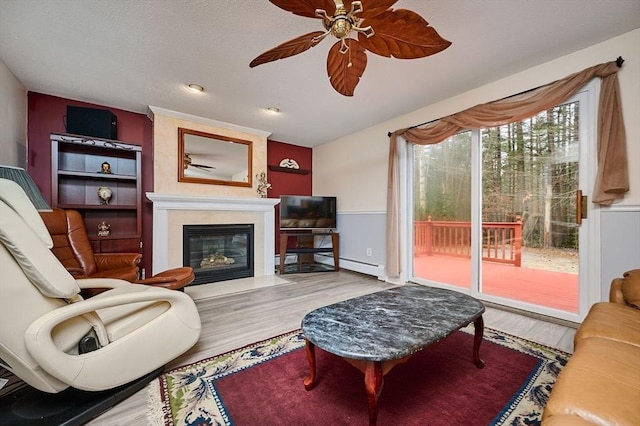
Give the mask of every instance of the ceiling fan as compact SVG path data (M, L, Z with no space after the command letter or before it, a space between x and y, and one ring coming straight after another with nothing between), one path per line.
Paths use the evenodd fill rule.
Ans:
M214 168L216 167L202 164L193 164L192 161L190 154L186 153L185 153L183 161L183 168L186 170L189 166L197 168L203 170L208 171L211 169L216 169Z
M366 50L382 56L403 59L416 59L439 53L452 43L442 38L428 22L415 12L404 9L391 9L398 0L269 0L274 5L300 16L321 19L326 31L316 31L297 37L263 53L250 62L250 67L285 58L301 53L317 45L330 34L339 39L329 51L327 62L327 70L331 85L338 92L345 96L352 96L367 64ZM357 39L350 36L357 32Z

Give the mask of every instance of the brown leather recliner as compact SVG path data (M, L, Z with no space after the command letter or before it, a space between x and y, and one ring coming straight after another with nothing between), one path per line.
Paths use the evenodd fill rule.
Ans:
M141 254L137 253L94 253L88 237L82 217L77 211L56 208L51 212L41 212L40 214L53 240L54 246L52 250L54 254L71 274L76 278L114 278L134 282L138 279Z
M56 208L51 212L39 212L52 238L54 245L52 252L65 267L76 279L89 278L112 278L121 279L133 283L184 291L183 288L194 280L194 270L190 267L183 267L167 270L147 279L138 279L141 257L140 253L94 253L87 234L83 219L77 211ZM93 289L83 289L82 296L90 297L105 290L91 288Z

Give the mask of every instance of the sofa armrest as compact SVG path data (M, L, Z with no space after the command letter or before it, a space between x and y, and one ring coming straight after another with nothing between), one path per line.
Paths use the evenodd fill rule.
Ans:
M614 303L625 304L624 297L622 291L623 278L617 278L613 279L610 287L609 298L609 302Z
M610 289L610 302L623 304L640 309L640 269L636 269L625 272L622 278L616 278L612 281Z
M137 253L96 253L94 255L96 266L98 271L130 267L135 267L141 262L141 254Z

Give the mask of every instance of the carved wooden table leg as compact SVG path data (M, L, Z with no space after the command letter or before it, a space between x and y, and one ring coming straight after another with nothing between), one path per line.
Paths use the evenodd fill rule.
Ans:
M315 345L308 340L306 340L306 354L310 369L309 377L306 378L303 383L306 390L308 391L314 388L317 380L316 371Z
M380 395L383 385L383 380L382 362L367 362L365 373L365 388L366 390L369 408L369 426L375 426L377 421L378 408L377 404L379 395Z
M473 357L474 363L477 368L484 368L485 362L480 358L479 353L479 349L482 342L484 329L484 322L482 316L479 316L474 322L474 327L475 331L474 336Z

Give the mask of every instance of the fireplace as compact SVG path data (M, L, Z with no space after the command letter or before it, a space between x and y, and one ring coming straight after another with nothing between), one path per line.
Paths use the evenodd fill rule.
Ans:
M212 225L183 225L183 266L190 266L194 269L195 279L191 285L195 285L254 276L254 224L248 224Z

